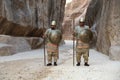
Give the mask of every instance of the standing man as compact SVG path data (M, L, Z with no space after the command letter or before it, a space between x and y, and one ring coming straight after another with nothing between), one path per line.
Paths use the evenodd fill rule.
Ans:
M59 56L59 44L62 38L62 35L60 30L56 29L56 21L52 21L51 26L51 28L46 30L45 35L45 36L47 39L47 58L48 62L47 66L51 66L52 64L52 58L54 58L54 66L57 66L57 60Z
M74 36L75 38L76 36L76 59L77 63L76 66L80 66L81 61L81 57L83 54L84 62L84 66L89 66L88 62L89 52L89 44L88 43L84 43L84 42L80 40L80 35L82 30L89 29L89 28L90 27L85 25L85 21L84 18L80 18L79 22L79 26L76 26L73 34Z

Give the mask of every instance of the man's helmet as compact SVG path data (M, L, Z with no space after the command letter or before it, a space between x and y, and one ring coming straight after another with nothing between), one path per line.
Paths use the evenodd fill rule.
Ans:
M53 20L51 23L51 25L56 25L56 21Z
M79 22L85 22L85 20L82 16L79 20Z

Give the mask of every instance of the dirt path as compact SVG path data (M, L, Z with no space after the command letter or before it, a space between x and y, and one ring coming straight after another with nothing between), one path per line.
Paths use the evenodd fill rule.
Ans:
M77 67L78 66L73 66L72 50L72 42L70 41L65 45L60 47L60 57L58 62L58 66L52 66L50 67L44 66L43 60L43 54L41 50L33 52L29 52L26 54L23 53L22 56L24 56L24 58L23 60L19 60L9 61L8 60L2 63L1 61L0 64L0 80L79 80L77 79L84 80L120 80L120 62L118 61L113 61L109 60L108 56L107 56L96 51L92 49L90 51L89 61L90 67L85 67L84 64L83 57L82 59L81 66ZM40 57L41 58L27 59L25 61L25 57L29 58L29 55L32 54L30 57L36 55L36 57ZM12 60L11 58L21 57L21 54L18 55L12 56L11 56L10 60ZM37 55L40 53L41 51L41 55ZM2 62L4 60L2 60L3 58L1 58ZM37 53L38 51L38 54L34 54ZM7 57L5 58L6 60L7 58Z
M91 50L90 53L90 61L89 59L90 66L88 67L84 66L84 62L82 60L81 65L82 66L77 67L79 66L73 66L72 63L73 59L71 58L67 60L58 66L57 67L53 67L49 69L51 73L49 74L48 75L48 76L43 78L42 80L79 80L77 79L82 80L120 80L120 62L118 61L113 61L109 60L108 56L107 56L95 51L96 50Z
M11 61L3 63L0 63L0 80L40 80L45 77L50 73L49 68L51 67L46 67L41 64L42 58L41 60L39 59L28 59L30 60L25 60Z

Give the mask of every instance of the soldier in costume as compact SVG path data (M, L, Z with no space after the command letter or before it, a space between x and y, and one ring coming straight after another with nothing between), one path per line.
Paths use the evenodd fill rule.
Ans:
M62 38L61 35L62 37L61 31L57 29L56 28L56 21L52 21L51 26L51 28L46 30L45 35L44 35L47 39L47 58L48 62L47 66L51 66L52 64L52 58L54 58L54 66L57 66L57 60L59 56L59 49L58 51L59 47L59 44Z
M84 66L89 66L88 62L89 52L89 44L82 41L83 40L79 38L81 37L82 39L81 34L85 33L81 31L88 29L89 31L89 26L86 26L84 23L84 18L80 18L79 22L79 26L76 26L73 34L74 36L75 38L76 36L76 59L77 63L76 66L80 66L81 61L81 57L83 54L84 62Z

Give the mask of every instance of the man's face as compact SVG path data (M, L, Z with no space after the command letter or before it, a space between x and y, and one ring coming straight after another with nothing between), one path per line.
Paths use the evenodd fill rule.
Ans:
M55 25L51 25L51 29L53 29L54 30L56 26Z
M84 22L80 22L79 25L83 27L85 24Z

